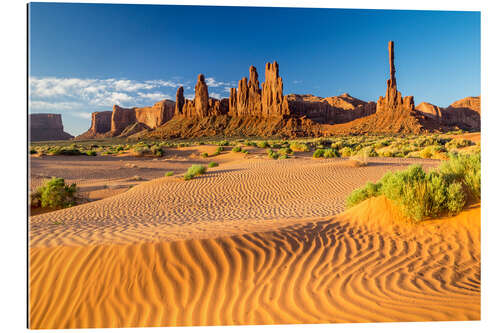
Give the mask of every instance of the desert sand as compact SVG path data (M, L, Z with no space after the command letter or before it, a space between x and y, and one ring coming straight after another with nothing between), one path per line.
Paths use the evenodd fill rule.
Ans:
M271 160L260 154L225 153L210 159L199 159L199 152L216 147L190 147L156 160L117 156L104 158L62 157L32 158L32 173L44 178L41 169L57 176L71 175L80 186L90 188L109 182L126 188L119 193L94 202L30 217L30 328L116 327L352 322L453 320L480 320L480 206L473 207L454 217L412 225L403 222L397 210L383 198L371 199L345 212L344 198L354 189L369 181L377 181L386 171L401 169L417 162L428 168L437 165L438 161L389 158L372 158L368 167L352 168L342 159L313 159L304 154L289 160ZM181 180L180 175L193 163L211 161L221 164L189 182ZM130 178L135 175L144 179L129 189ZM173 177L161 177L165 171L174 171Z

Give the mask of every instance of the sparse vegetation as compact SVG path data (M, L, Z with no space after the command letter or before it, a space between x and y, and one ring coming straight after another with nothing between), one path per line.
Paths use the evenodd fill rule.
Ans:
M201 157L206 158L210 157L208 156L210 155L206 152L202 152L204 153L201 153Z
M206 166L195 164L191 166L184 175L184 180L190 180L194 178L195 176L204 174L205 172L206 174Z
M297 152L306 152L310 151L310 149L308 145L304 143L294 142L292 142L289 147L292 151Z
M454 215L460 212L466 204L480 201L481 182L480 167L480 154L452 154L449 160L442 163L438 169L425 172L420 165L413 165L402 171L386 173L378 183L368 183L363 187L352 192L347 199L347 207L351 207L371 197L383 195L400 207L404 215L413 221L418 222L427 217L435 217L444 214Z
M76 184L67 185L63 178L59 178L53 177L53 178L40 187L33 193L30 196L30 206L33 207L64 208L72 206L76 204L75 194L77 190Z
M219 164L215 162L210 162L208 165L209 168L217 167Z
M173 175L175 173L173 171L169 171L165 173L165 177L169 177Z
M232 148L232 151L235 152L241 152L242 150L241 146L236 146Z

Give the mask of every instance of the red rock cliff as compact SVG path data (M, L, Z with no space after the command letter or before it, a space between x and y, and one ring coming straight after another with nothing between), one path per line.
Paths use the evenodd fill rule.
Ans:
M30 133L30 141L37 141L60 140L66 140L74 137L64 131L61 114L30 114L29 121Z

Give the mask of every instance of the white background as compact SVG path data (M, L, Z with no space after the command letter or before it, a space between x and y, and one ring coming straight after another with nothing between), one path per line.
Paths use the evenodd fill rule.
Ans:
M498 2L490 1L427 0L403 1L378 0L374 1L348 0L337 1L317 0L287 0L275 1L263 0L245 1L241 0L155 1L85 1L80 2L138 3L163 4L217 5L347 8L396 9L463 10L481 11L481 39L482 153L483 190L482 199L482 320L477 322L439 322L417 323L362 324L299 325L207 327L87 330L78 330L78 332L156 332L164 330L171 332L250 332L269 330L275 332L298 332L304 330L354 332L362 331L379 332L424 332L500 331L500 305L499 301L500 265L500 197L499 193L500 151L500 91L499 55L500 34ZM0 196L0 247L0 332L26 331L27 305L27 228L26 209L27 163L26 128L27 124L26 95L27 80L26 63L26 1L2 0L0 14L0 116L2 120L0 124L0 165L1 169ZM56 330L63 333L68 330Z

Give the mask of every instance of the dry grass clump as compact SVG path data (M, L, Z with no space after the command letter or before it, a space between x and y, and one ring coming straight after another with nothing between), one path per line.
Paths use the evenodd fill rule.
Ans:
M354 155L351 155L348 161L347 162L348 165L354 167L361 167L368 166L369 162L368 159L370 155L370 149L363 149Z

